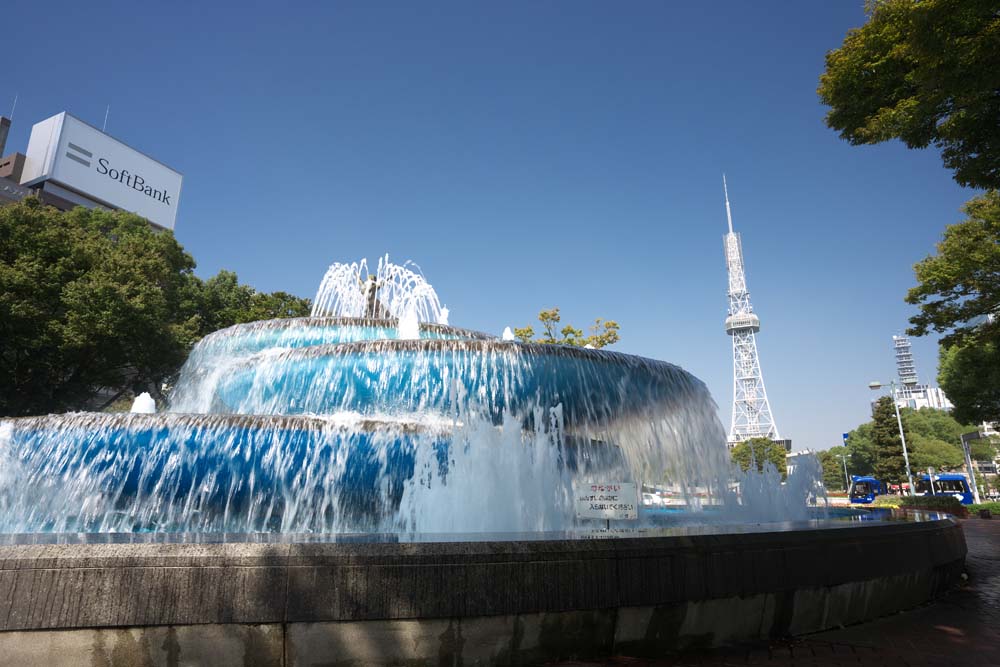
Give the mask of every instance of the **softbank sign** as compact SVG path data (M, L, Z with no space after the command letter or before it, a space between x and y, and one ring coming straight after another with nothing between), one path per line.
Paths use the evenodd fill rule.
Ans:
M162 227L173 229L183 177L179 173L68 114L63 113L36 124L32 130L21 184L30 185L50 181L102 204L135 212Z

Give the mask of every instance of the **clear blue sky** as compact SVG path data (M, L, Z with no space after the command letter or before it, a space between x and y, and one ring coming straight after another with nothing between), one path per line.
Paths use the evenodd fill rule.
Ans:
M839 45L848 29L863 24L863 2L811 2L279 3L45 3L14 3L4 9L6 67L0 88L1 113L20 95L7 152L25 149L31 124L64 109L99 126L110 103L108 132L185 173L176 233L206 277L225 267L258 289L311 296L329 263L381 255L417 261L452 312L452 323L498 333L506 326L528 323L544 307L561 306L565 320L579 325L597 316L619 320L624 338L616 349L678 363L708 382L728 426L731 400L731 344L722 327L726 312L722 172L728 175L735 226L742 234L751 295L763 324L758 343L772 408L782 433L800 447L827 448L869 415L868 381L892 375L891 335L902 330L912 310L901 299L913 282L911 265L932 250L945 224L960 220L959 207L976 193L956 187L935 151L911 152L901 146L851 147L826 128L815 90L826 51ZM936 375L936 340L918 340L914 352L922 380Z

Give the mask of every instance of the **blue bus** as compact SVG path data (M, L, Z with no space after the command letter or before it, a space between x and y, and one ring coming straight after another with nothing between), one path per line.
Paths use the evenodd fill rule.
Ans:
M849 494L850 503L871 504L877 495L885 495L887 492L885 483L869 476L853 476Z
M933 491L929 475L923 475L916 483L916 495L950 496L956 498L963 504L973 504L973 494L966 478L963 474L953 473L941 473L933 475Z

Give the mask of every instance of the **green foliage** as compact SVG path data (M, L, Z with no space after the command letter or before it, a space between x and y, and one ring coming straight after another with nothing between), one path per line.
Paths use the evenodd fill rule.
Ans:
M32 198L0 210L0 364L0 415L22 415L75 408L98 387L118 387L130 382L148 382L174 370L184 359L188 334L182 312L186 286L195 263L169 232L154 232L145 220L133 214L83 209L60 213Z
M953 403L955 417L969 423L1000 420L1000 341L988 340L940 348L938 379L940 386Z
M589 345L595 348L601 348L614 344L620 340L618 323L612 320L605 320L597 318L594 325L590 328L590 336L585 336L583 331L570 325L566 325L558 329L561 318L558 308L540 311L538 318L543 328L541 336L536 339L534 327L530 326L514 329L514 336L525 343L534 342L549 344L558 344L582 347Z
M951 496L920 496L898 495L877 496L872 506L882 508L924 510L944 512L964 516L968 513L966 507L960 501Z
M873 416L872 439L875 451L875 459L873 469L874 476L878 479L887 483L896 484L905 480L905 464L899 430L892 399L886 396L879 399L876 403Z
M748 471L753 464L758 472L762 472L766 462L772 463L784 480L787 476L786 451L784 446L767 438L758 437L736 444L731 451L731 459L744 471Z
M902 505L902 500L903 496L895 495L879 495L881 496L876 496L871 506L881 508L899 509Z
M900 138L909 148L941 147L944 166L953 170L956 181L963 185L982 188L1000 188L1000 37L1000 19L995 0L875 0L869 6L869 20L863 27L849 31L841 47L826 54L826 71L821 75L818 96L830 109L826 117L827 125L852 144L873 144Z
M980 510L987 509L994 515L1000 515L1000 502L992 501L989 502L974 504L967 506L970 513L974 515L978 513Z
M956 420L953 414L943 410L924 408L916 411L904 408L901 412L910 457L911 469L915 475L929 467L942 471L962 468L964 464L964 455L961 449L960 436L975 429ZM849 433L847 448L851 455L848 465L851 475L872 475L885 481L891 480L881 476L875 464L882 450L890 457L886 466L897 467L899 477L891 478L892 484L905 480L905 465L902 459L902 447L898 433L898 427L891 401L888 397L883 397L877 406L876 414L880 414L885 428L879 430L882 448L877 445L875 436L876 430L874 421L861 425Z
M311 301L282 292L266 293L258 292L248 285L241 285L236 274L230 271L222 270L215 276L203 282L197 280L197 286L195 299L197 312L197 331L199 337L236 324L261 320L292 317L304 317L310 315Z
M252 289L237 285L234 274L225 274L204 283L192 274L195 264L169 231L154 231L145 219L130 213L79 208L64 213L45 206L36 198L30 198L0 210L0 416L17 416L84 408L98 389L150 391L156 396L161 382L179 369L191 345L209 330L265 315L302 311L309 302L284 295L256 295ZM237 291L240 299L227 297Z
M936 470L954 470L964 467L964 454L958 446L949 443L915 434L909 434L908 439L908 447L911 469L915 476L918 472L923 472L932 467Z
M921 509L946 512L951 514L964 515L967 513L966 507L958 500L951 496L900 496L900 507L907 509Z
M873 475L876 457L875 444L872 438L873 422L868 422L858 426L848 433L847 449L851 456L848 464L850 475Z
M947 227L942 240L936 246L937 254L925 258L914 266L918 285L908 291L906 302L919 306L921 312L910 318L912 335L924 335L931 331L948 334L941 341L947 347L973 341L983 343L1000 341L1000 323L983 322L983 316L1000 312L1000 192L991 191L969 201L963 208L968 217L965 221Z
M943 161L960 184L988 190L965 205L966 221L948 227L935 255L924 259L915 266L918 285L910 290L905 300L921 309L911 320L911 335L924 335L931 331L944 334L939 383L955 405L956 416L963 421L1000 420L1000 319L984 323L983 316L1000 314L1000 165L1000 17L995 0L870 0L867 24L848 33L841 47L828 53L818 92L822 101L830 107L825 122L853 144L871 144L899 138L910 148L941 147Z
M961 434L974 430L972 426L963 426L947 411L924 408L916 411L907 409L903 411L903 421L906 434L911 466L912 471L925 471L930 467L940 470L954 470L964 466L964 455L960 443Z
M823 482L825 487L828 491L847 490L847 482L844 473L844 463L840 457L849 453L847 448L842 446L837 446L825 451L820 451L817 456L822 466L823 474ZM848 465L851 466L851 459L848 457Z
M975 461L992 461L997 457L1000 444L996 438L983 438L973 440L969 442L971 458Z

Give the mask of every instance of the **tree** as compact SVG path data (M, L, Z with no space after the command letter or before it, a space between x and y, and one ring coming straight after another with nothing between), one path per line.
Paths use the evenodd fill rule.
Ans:
M872 144L900 138L909 148L925 148L932 144L942 149L942 159L960 185L982 188L1000 188L1000 19L995 0L869 0L867 24L849 31L841 47L828 53L817 93L829 108L825 123L852 144Z
M915 411L905 407L901 412L911 465L911 471L915 472L932 467L938 470L959 469L965 464L960 442L961 434L976 430L971 426L961 424L949 411L925 408ZM848 434L847 449L851 455L849 463L851 475L873 475L882 479L885 467L893 467L902 472L905 468L894 410L890 397L883 397L876 405L876 420L861 425ZM878 460L886 456L890 457L879 467ZM877 421L881 419L881 426L877 428ZM879 434L877 442L876 430Z
M909 333L920 336L932 331L948 334L941 341L946 346L965 343L969 340L996 341L1000 332L1000 322L990 321L989 315L1000 313L1000 192L991 191L969 201L963 208L968 217L965 221L947 227L942 241L937 244L937 254L925 258L914 266L918 285L909 290L905 301L919 306L920 312L910 319L911 326Z
M922 437L944 442L960 451L961 434L976 430L972 425L958 421L953 413L943 410L925 407L918 410L907 408L901 409L901 415L905 430L908 435L912 433L914 437Z
M905 464L899 430L892 398L885 396L877 401L874 409L872 431L872 440L875 446L875 457L873 472L876 478L887 483L900 483L905 478Z
M847 490L843 461L840 457L848 454L847 448L842 446L838 446L825 451L820 451L817 456L822 466L823 474L823 481L825 488L832 491L839 490Z
M198 281L195 289L194 304L198 335L202 337L218 330L240 323L279 318L309 316L311 309L311 301L282 292L267 293L259 292L248 285L240 284L236 273L222 269L218 274L203 282Z
M865 476L874 474L876 455L876 449L873 437L873 422L866 422L849 432L846 447L850 455L849 472L853 475Z
M1000 234L1000 192L990 191L968 202L963 209L969 218L946 228L943 239L937 246L937 254L924 259L914 266L918 285L910 290L905 300L920 307L920 313L910 318L911 334L924 335L931 331L947 334L941 340L938 381L955 406L955 417L962 421L976 422L1000 419L1000 316Z
M192 332L182 313L182 302L194 262L169 232L154 232L145 220L133 214L79 208L65 214L44 206L34 197L0 209L0 391L0 415L23 415L79 407L97 388L149 382L172 371L183 361Z
M85 408L98 390L158 392L159 386L181 366L192 344L211 330L261 316L308 312L308 302L282 293L263 295L237 283L235 274L224 273L204 283L192 273L196 263L168 231L154 231L146 220L134 214L79 208L64 213L45 206L36 198L31 197L0 210L0 416L16 416Z
M784 446L767 438L759 437L749 439L734 446L731 452L731 458L745 473L753 464L758 472L763 472L766 461L772 463L784 480L787 475L786 451Z
M991 461L995 460L998 454L998 449L1000 449L1000 441L995 437L990 438L981 438L970 441L970 452L972 460L977 461Z
M605 320L597 318L594 325L590 328L591 335L585 336L582 330L569 325L564 326L558 333L562 336L557 338L557 328L561 320L559 307L540 311L538 318L542 325L543 333L539 338L535 339L535 330L531 325L514 329L514 335L524 343L535 342L549 344L559 344L580 347L590 346L594 348L601 348L614 344L620 340L618 323L612 320Z
M976 423L1000 420L1000 342L986 341L940 348L938 379L939 385L955 406L953 413L955 418L967 423Z
M958 446L939 440L916 434L908 434L907 440L911 469L914 474L925 471L929 468L933 468L938 471L960 469L964 464L964 455Z

